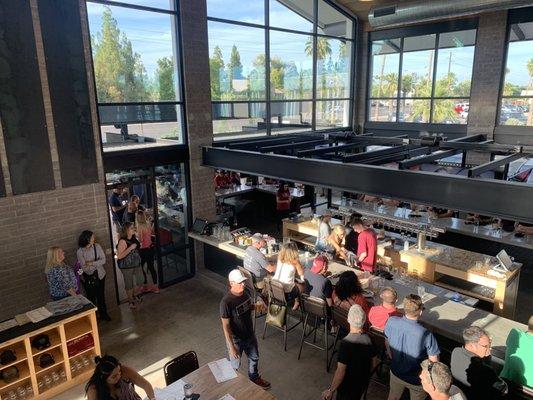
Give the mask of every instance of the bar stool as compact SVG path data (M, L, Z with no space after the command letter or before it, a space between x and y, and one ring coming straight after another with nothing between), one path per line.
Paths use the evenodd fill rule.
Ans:
M301 305L304 316L304 323L302 337L300 343L300 347L298 356L298 360L300 359L303 346L304 343L318 349L326 352L326 371L329 372L329 351L333 346L333 344L330 345L328 339L329 334L328 329L330 319L328 315L327 304L325 300L304 294L301 298ZM324 346L316 345L316 334L321 327L322 321L324 324L324 330L323 334L324 342ZM314 318L314 324L308 324L311 328L307 334L307 329L309 318ZM313 334L313 341L307 341L306 339Z
M331 366L333 359L334 355L338 352L336 348L338 342L348 334L350 330L350 327L347 319L348 311L343 308L336 306L332 306L332 318L337 326L337 330L335 336L332 353L328 365L328 371Z

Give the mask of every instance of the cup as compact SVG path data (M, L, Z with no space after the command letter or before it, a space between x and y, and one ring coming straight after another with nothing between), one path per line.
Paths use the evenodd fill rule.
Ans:
M426 291L424 286L419 285L417 288L418 295L423 299L425 294L426 294Z

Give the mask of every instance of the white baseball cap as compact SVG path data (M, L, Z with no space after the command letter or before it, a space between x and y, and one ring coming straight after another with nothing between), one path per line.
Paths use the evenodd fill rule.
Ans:
M247 279L242 273L239 269L234 269L229 273L228 278L230 282L241 283L247 280Z

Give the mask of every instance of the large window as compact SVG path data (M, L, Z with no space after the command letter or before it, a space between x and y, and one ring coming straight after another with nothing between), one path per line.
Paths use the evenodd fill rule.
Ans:
M499 125L524 126L533 126L533 22L524 22L522 23L512 23L510 27L507 59L499 118Z
M123 0L107 3L106 1L92 2L88 0L87 9L91 41L102 141L105 151L169 145L183 143L183 109L179 68L180 61L177 36L177 13L174 0Z
M371 34L370 49L368 116L367 121L380 122L450 124L466 124L468 116L470 91L476 36L476 29L467 29L448 32L444 31L422 34L418 27L416 31L403 30L375 32Z
M211 91L213 103L213 132L218 137L260 135L298 132L347 127L351 126L354 22L334 6L325 0L207 0L211 83Z

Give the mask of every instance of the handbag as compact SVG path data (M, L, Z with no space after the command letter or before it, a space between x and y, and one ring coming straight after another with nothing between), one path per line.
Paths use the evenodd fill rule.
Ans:
M137 249L136 249L132 251L122 259L118 260L118 265L119 269L129 269L136 268L141 266L141 258Z
M279 328L283 328L285 324L286 314L287 310L285 305L274 304L270 303L268 307L268 311L266 317L266 323L275 326Z
M95 270L92 274L88 274L84 272L83 272L82 276L83 282L86 287L93 287L97 285L99 280L98 276L98 272ZM94 255L94 261L98 260L97 259L97 251L95 246L93 243Z

